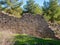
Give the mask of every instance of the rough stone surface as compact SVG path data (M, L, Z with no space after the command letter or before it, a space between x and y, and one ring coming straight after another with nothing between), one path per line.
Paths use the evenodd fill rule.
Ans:
M50 28L54 31L55 35L55 37L59 38L60 40L60 24L59 24L55 22L53 23L47 23L49 24L49 28Z
M28 14L30 13L22 14L24 15L20 18L16 18L11 16L5 15L7 14L0 13L0 32L3 31L7 30L8 31L12 32L13 33L26 34L38 37L54 37L54 33L53 32L48 26L48 25L44 19L43 16L36 14L38 15Z

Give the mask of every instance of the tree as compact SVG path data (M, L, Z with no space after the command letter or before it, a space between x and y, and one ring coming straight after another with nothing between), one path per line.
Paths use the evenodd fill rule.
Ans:
M0 11L3 10L2 4L3 6L6 2L2 0L0 0Z
M28 0L26 5L24 5L24 12L35 14L40 14L41 13L41 9L39 5L34 2L36 1L32 0Z
M49 17L49 21L54 22L54 20L58 17L60 13L59 10L58 1L56 0L49 0L49 2L43 2L45 3L43 9L44 15L50 16Z
M42 14L42 8L39 8L41 7L37 4L35 4L35 7L34 14Z
M11 14L15 16L19 16L18 17L20 16L22 12L22 8L20 7L23 3L23 1L15 0L2 0L4 1L1 0L0 2L3 2L0 4L5 6L1 8L5 8L4 9L3 11L7 13Z

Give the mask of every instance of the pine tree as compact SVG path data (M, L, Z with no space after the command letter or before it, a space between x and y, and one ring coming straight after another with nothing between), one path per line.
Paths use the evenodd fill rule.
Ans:
M54 22L55 19L57 19L58 15L59 15L59 6L58 6L58 1L57 0L49 0L49 2L43 2L46 3L44 4L43 11L46 16L49 16L49 21ZM45 4L47 4L46 6ZM48 6L47 6L48 5Z
M28 0L26 5L24 5L24 12L35 14L40 14L41 13L41 9L39 5L34 2L36 1L32 0Z

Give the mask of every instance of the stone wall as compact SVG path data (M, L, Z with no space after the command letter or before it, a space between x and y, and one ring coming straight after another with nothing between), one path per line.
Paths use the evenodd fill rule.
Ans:
M0 14L0 32L3 31L7 30L8 31L12 32L13 33L26 34L38 37L52 37L50 38L54 37L54 33L48 26L48 25L44 19L42 15L36 14L38 15L28 14L30 13L23 14L21 18L18 18L11 16L1 13Z

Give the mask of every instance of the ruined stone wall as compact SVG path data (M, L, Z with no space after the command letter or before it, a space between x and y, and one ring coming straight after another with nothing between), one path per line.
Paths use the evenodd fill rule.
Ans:
M26 34L38 37L54 37L54 33L53 32L48 26L48 25L44 19L43 16L36 14L38 15L28 14L30 13L23 14L21 18L18 18L6 15L7 14L0 13L0 32L3 31L7 31L5 30L12 32L13 33Z

